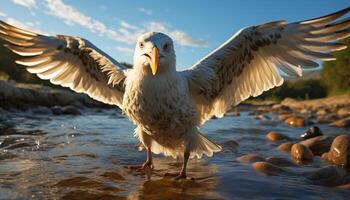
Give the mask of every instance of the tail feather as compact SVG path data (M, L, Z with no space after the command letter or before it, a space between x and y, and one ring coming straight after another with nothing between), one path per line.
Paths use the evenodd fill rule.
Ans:
M191 155L191 157L195 157L196 156L199 158L201 158L203 154L204 154L209 157L212 157L214 152L220 152L222 149L223 148L219 145L211 141L202 134L198 132L197 137L198 135L198 142L197 147Z

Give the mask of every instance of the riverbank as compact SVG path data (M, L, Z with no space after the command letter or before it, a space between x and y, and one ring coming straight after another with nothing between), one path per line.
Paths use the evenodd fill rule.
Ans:
M50 87L32 84L27 84L21 83L11 82L0 80L0 107L7 109L14 108L24 110L39 106L48 107L60 106L91 107L107 107L109 106L99 102L92 99L86 95L81 93L76 93L67 89L68 90L60 89L54 89Z

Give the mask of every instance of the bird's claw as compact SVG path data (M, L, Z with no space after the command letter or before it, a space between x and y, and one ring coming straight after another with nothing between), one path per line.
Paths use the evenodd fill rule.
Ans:
M175 181L176 180L186 179L187 178L186 173L182 172L174 173L168 173L170 172L166 173L165 172L164 177L175 177Z
M148 162L145 162L145 163L141 165L137 165L129 166L127 168L134 171L140 172L149 171L147 170L152 170L154 168L152 163Z

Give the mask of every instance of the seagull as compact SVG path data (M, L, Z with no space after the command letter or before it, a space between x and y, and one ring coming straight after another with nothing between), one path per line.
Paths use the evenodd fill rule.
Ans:
M283 83L282 72L291 76L302 76L303 69L311 69L319 67L317 61L327 61L335 59L331 52L344 49L348 46L336 42L350 36L350 17L340 19L350 11L349 7L332 14L318 18L292 23L287 23L283 20L248 27L240 30L220 46L186 70L176 71L176 57L173 40L166 34L158 32L151 32L141 35L137 40L133 60L133 68L129 68L118 62L85 39L66 35L46 36L22 29L0 21L0 38L5 41L5 46L20 56L15 62L26 67L27 71L35 74L42 79L47 80L54 84L69 88L78 93L85 93L95 100L108 104L118 106L129 119L136 125L135 135L140 141L140 148L146 150L148 159L141 165L131 167L138 170L153 169L152 153L183 158L182 168L179 172L164 174L173 176L177 179L186 179L186 168L189 158L200 158L204 155L211 157L214 153L219 152L222 148L199 132L199 128L207 121L214 116L221 117L230 109L251 96L255 97L266 91Z

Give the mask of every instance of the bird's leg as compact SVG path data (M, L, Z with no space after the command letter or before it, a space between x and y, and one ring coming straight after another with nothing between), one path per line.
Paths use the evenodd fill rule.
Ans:
M129 169L138 171L142 171L148 168L149 169L153 169L153 160L152 155L151 148L147 148L147 158L145 162L141 165L131 166L128 167Z
M176 180L182 179L186 179L187 175L186 174L186 170L188 161L190 154L190 152L189 151L185 151L184 156L184 160L182 168L180 172L176 173L167 173L163 176L174 176Z

